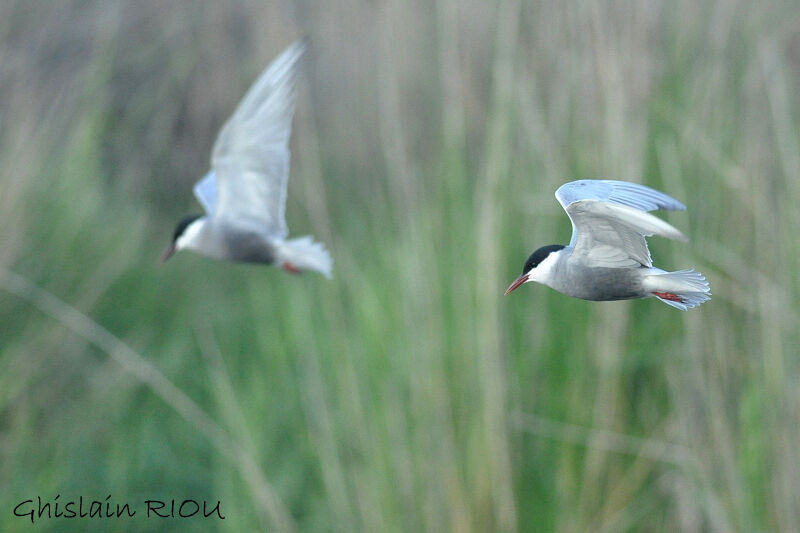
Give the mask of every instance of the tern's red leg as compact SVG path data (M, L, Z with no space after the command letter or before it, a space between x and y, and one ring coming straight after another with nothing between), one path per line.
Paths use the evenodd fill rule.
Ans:
M654 295L665 300L680 302L684 302L684 299L678 295L672 293L662 292L653 292Z
M285 271L291 274L298 274L301 272L295 266L290 263L286 262L283 262L281 266Z

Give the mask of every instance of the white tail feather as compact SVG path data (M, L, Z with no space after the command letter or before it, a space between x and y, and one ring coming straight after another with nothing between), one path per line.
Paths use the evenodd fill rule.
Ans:
M332 261L330 255L322 243L314 242L311 236L305 236L299 238L288 240L281 242L276 245L277 257L279 266L284 263L288 263L292 267L299 270L314 270L319 272L327 278L331 279Z
M699 272L690 269L673 272L661 272L651 274L645 277L642 284L645 290L651 293L661 301L683 311L698 306L711 299L710 287L704 276ZM675 300L660 296L656 293L669 294L680 299Z

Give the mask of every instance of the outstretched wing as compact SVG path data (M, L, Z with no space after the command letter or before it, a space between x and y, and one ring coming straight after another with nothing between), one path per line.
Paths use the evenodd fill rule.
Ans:
M567 183L558 188L555 194L557 199L565 209L571 203L580 200L597 200L624 205L644 211L650 211L658 209L673 210L685 210L686 208L683 204L667 195L649 187L635 183L613 180L591 180L585 179Z
M212 155L212 167L216 177L217 193L216 216L233 219L237 225L249 224L278 238L284 238L288 233L284 215L290 155L288 145L295 106L298 63L306 48L306 41L298 41L281 54L256 81L222 129L216 141Z
M581 256L592 266L615 267L652 266L650 254L645 240L645 236L658 235L673 239L686 240L685 236L670 224L646 212L657 209L684 210L685 206L667 195L641 185L613 180L580 180L562 185L556 192L556 197L569 216L573 226L573 232L570 245L574 247L574 254Z

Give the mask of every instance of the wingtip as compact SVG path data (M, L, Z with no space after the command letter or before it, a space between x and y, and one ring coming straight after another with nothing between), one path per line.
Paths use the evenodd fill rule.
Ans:
M674 199L672 199L673 203L670 205L661 208L665 210L678 211L686 211L687 207L682 203Z
M311 46L311 38L307 35L303 35L291 44L289 48L290 49L296 50L297 55L300 56L304 55Z

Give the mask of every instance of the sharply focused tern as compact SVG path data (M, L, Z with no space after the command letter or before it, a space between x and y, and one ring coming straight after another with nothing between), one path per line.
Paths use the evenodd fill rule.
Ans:
M526 282L536 281L567 295L587 300L602 301L655 297L667 304L685 311L710 299L710 287L703 275L690 269L670 272L653 267L645 237L655 235L686 241L686 237L672 225L646 212L658 209L673 210L685 210L685 206L671 197L643 185L613 180L579 180L562 185L554 194L569 216L574 228L569 246L551 245L540 248L531 254L524 265L523 272L506 290L506 295Z
M316 270L327 277L331 276L331 257L322 244L313 241L310 236L287 240L288 231L284 215L290 156L288 145L295 106L298 63L306 48L305 41L298 41L278 56L254 84L221 130L213 148L210 172L194 186L194 194L205 209L206 214L185 217L177 226L171 243L161 258L162 263L177 251L189 249L213 258L244 262L276 264L293 273L304 270Z

